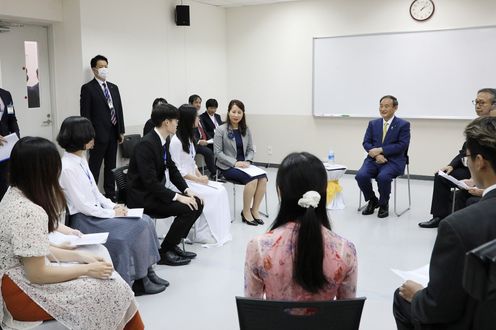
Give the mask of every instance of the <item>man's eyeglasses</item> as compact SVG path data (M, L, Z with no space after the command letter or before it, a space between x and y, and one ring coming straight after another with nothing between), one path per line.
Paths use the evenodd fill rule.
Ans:
M464 166L467 167L468 167L468 157L472 156L470 155L472 154L466 154L465 156L461 158L461 160Z
M474 105L478 105L483 106L487 104L492 104L495 102L486 102L482 100L472 100L472 104Z

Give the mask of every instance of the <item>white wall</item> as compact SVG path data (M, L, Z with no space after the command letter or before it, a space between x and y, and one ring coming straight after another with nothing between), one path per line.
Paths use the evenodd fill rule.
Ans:
M123 103L126 125L132 130L141 131L144 123L150 116L152 101L157 97L164 97L171 103L177 106L186 103L190 94L200 94L204 100L211 97L218 98L221 103L225 103L226 95L226 18L224 9L190 2L191 26L176 26L174 22L174 12L176 1L150 0L145 2L127 1L123 6L121 0L83 0L81 4L82 57L86 80L92 78L89 67L90 59L97 54L105 55L109 60L109 81L116 83L119 87Z
M248 123L253 130L257 151L256 161L278 163L289 151L306 150L325 158L328 148L334 148L336 155L336 160L355 170L359 168L363 159L361 144L368 119L312 118L312 38L319 37L375 33L458 28L496 24L494 13L496 9L496 0L435 0L436 12L430 21L419 23L410 18L408 10L411 1L385 0L331 0L321 1L309 0L271 5L231 8L227 10L228 66L228 94L230 98L239 98L246 103ZM463 142L463 129L468 121L424 120L412 120L411 173L431 176L436 168L449 162ZM357 81L356 97L360 98L360 88L367 88ZM473 112L472 100L467 100L467 112ZM272 146L273 154L268 156L268 146ZM371 104L370 108L377 109L378 104ZM401 116L401 99L400 101L398 115ZM496 87L496 80L494 85L480 87ZM434 90L431 97L437 97Z
M44 22L63 21L63 0L0 0L0 18L9 19L13 18L17 21L30 22Z

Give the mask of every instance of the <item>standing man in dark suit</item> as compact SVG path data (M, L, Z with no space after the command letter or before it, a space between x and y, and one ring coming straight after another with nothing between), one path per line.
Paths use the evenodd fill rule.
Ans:
M419 226L423 228L437 228L441 220L450 214L452 202L451 188L456 186L448 180L435 173L433 191L431 206L431 213L432 217L430 220L419 223ZM489 88L485 88L478 91L476 100L473 101L476 113L479 117L489 116L491 111L496 109L496 89ZM465 154L466 144L463 145L459 152L448 165L439 170L443 171L459 180L470 179L470 173L467 167L463 165L461 160ZM477 196L477 190L473 189L470 191L464 191L457 195L456 199L461 198L466 200L472 195Z
M374 213L375 208L379 207L378 218L384 218L389 215L388 205L391 189L391 183L393 178L403 174L406 163L406 152L409 146L410 140L410 123L395 116L398 106L398 100L393 96L387 95L380 98L380 114L382 118L370 121L367 128L363 142L363 146L368 155L355 177L362 192L368 204L362 214L369 215ZM371 179L376 179L380 196L379 200L373 191Z
M426 288L413 281L407 281L395 292L393 310L398 330L415 329L485 330L494 329L496 322L496 300L481 302L476 300L467 294L462 285L465 253L496 238L496 118L484 117L476 119L465 128L466 143L466 153L462 160L464 164L468 166L473 179L478 187L484 189L483 196L479 202L450 215L441 221L439 227L430 262L429 277L429 282Z
M199 116L201 124L206 134L208 139L213 139L216 128L223 124L220 115L216 113L218 106L217 100L213 99L208 99L206 102L206 111ZM213 150L213 144L210 144L209 147Z
M195 253L184 251L177 246L182 238L186 237L195 222L201 214L203 209L202 201L188 187L182 176L171 157L169 151L170 135L175 134L177 127L179 113L175 107L169 104L159 104L152 111L151 118L155 126L136 146L129 165L128 178L127 205L132 208L144 208L145 213L155 217L163 218L176 216L166 236L161 245L160 253L161 257L159 264L173 265L175 266L188 264L196 255ZM169 184L168 179L177 188L179 194L168 188Z
M90 62L95 78L82 86L80 100L80 112L81 116L88 118L93 124L95 131L95 141L94 148L90 150L89 163L89 167L97 183L98 181L102 160L104 163L104 189L106 197L115 200L115 183L112 171L116 166L117 145L122 143L125 130L123 115L122 104L118 87L114 84L107 81L108 69L108 62L107 58L101 55L96 55Z
M14 133L16 133L19 138L20 136L19 129L16 117L11 94L6 90L0 88L0 145L2 145L6 142L4 136ZM4 160L6 161L0 162L0 201L8 188L7 176L8 168L8 160Z
M196 153L201 154L204 158L205 163L210 173L210 179L215 180L216 169L215 164L214 155L212 146L209 146L208 140L210 139L207 134L203 126L201 121L199 121L198 124L194 131L195 145ZM190 96L188 100L189 104L196 108L198 113L200 112L202 99L199 95L194 94Z

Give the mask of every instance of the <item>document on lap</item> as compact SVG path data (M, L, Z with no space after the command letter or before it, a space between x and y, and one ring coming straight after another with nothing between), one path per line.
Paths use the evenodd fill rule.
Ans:
M207 141L208 144L213 144L213 139L210 139L208 140Z
M125 216L121 216L115 218L142 218L144 212L144 208L132 208L127 210L127 215Z
M466 190L470 189L470 187L469 186L465 184L465 182L458 180L452 176L447 174L444 172L440 170L438 171L438 175L439 175L445 178L456 185L458 188Z
M251 165L247 168L236 168L246 173L251 177L259 176L260 175L267 174L265 173L267 172L262 169L253 165Z
M407 271L395 269L391 269L391 271L400 277L404 280L411 280L420 284L424 287L427 287L427 285L429 281L429 264L428 264L413 270Z
M0 162L5 160L10 159L10 155L13 148L16 143L19 139L15 133L13 133L2 137L7 141L3 143L3 146L0 146Z
M73 235L67 235L54 231L48 235L50 243L55 245L59 245L68 244L74 246L89 245L98 244L102 244L106 243L109 234L108 232L91 234L85 234L80 237Z

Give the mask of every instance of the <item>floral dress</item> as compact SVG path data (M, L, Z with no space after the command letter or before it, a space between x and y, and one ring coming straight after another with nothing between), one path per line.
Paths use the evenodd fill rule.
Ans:
M293 281L293 258L295 250L298 225L292 221L284 225L255 238L248 243L245 262L245 297L264 298L270 300L303 301L320 301L337 299L354 298L356 294L357 270L357 257L354 245L350 242L322 226L322 233L324 240L324 251L323 270L328 283L318 293L311 293L306 291L299 285Z
M25 293L51 316L65 326L71 329L91 330L110 329L123 329L127 322L133 317L137 310L133 292L117 273L112 280L101 280L88 277L81 277L75 280L52 284L33 284L26 277L21 262L22 257L48 256L50 254L48 236L48 216L42 208L31 201L18 189L11 187L0 203L0 279L5 274ZM13 320L5 305L0 291L0 317L3 329L22 329L32 327L34 322L21 322Z

